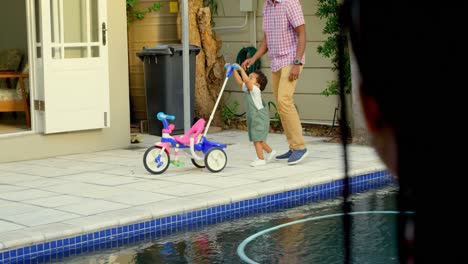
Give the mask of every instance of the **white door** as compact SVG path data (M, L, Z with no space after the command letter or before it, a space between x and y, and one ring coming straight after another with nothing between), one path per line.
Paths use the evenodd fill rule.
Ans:
M44 133L53 133L110 127L109 102L108 56L108 46L106 42L107 18L107 0L41 0L39 5L40 19L36 20L40 23L40 28L42 52L41 60L42 64L43 103L44 119Z

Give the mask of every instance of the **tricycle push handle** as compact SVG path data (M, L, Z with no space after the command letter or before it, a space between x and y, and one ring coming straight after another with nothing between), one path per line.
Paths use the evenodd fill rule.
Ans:
M225 67L227 70L226 74L226 78L230 78L233 73L234 69L237 69L238 67L239 66L234 64L228 63L227 64L226 62Z

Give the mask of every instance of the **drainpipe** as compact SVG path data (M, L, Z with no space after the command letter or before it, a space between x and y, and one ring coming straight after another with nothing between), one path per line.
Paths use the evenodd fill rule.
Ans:
M243 24L239 26L230 26L218 27L212 28L213 31L218 30L238 29L242 29L246 27L248 24L249 17L252 12L253 22L253 30L249 28L249 40L252 46L256 47L256 41L257 43L256 34L257 33L256 26L256 14L257 0L240 0L240 10L241 12L245 12L245 19Z
M182 0L182 37L183 59L183 92L184 126L184 132L186 132L190 129L191 125L190 115L191 111L190 100L190 76L189 71L190 73L189 50L189 32L188 11L189 9L188 0Z
M217 27L211 29L214 30L218 30L235 29L241 29L245 27L248 23L248 20L249 12L246 12L244 24L240 26L233 26Z
M253 17L253 34L250 35L252 35L253 43L251 43L253 47L257 47L257 35L256 16L256 12L255 9L252 13Z

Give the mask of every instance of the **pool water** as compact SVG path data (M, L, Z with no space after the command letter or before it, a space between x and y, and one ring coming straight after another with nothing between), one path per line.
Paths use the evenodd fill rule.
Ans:
M137 264L156 263L243 263L236 251L240 243L248 237L262 230L278 225L297 220L315 216L342 213L341 198L307 204L296 208L285 209L265 214L252 215L247 217L198 228L152 240L107 251L100 252L90 256L84 255L67 259L67 263L133 263ZM257 262L264 263L343 263L344 250L342 221L341 217L336 217L301 223L276 230L258 238L249 243L245 251L247 256ZM352 233L352 255L353 263L399 263L397 257L396 226L396 215L367 214L351 216L353 220ZM371 211L396 210L396 187L392 186L386 187L352 195L352 211Z

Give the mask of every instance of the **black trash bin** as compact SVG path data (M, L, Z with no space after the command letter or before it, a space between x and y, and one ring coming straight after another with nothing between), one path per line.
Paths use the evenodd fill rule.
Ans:
M141 51L137 52L137 56L143 61L144 65L145 92L146 96L146 104L148 124L148 134L161 136L162 132L162 122L157 119L157 113L162 112L177 117L174 121L175 127L173 134L184 134L183 77L183 48L181 44L170 44L168 45L161 45L150 48L145 48ZM192 125L194 116L194 92L196 55L200 52L199 46L189 45L189 52L190 74L190 119Z

